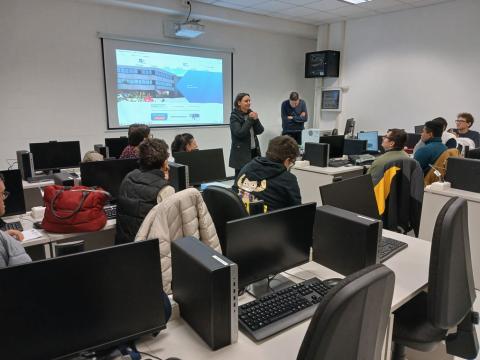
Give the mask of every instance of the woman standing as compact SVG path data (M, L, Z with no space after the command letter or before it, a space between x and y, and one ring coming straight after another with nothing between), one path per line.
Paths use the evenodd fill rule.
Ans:
M242 167L252 159L260 155L260 149L257 135L263 133L264 129L258 117L258 114L250 109L250 96L246 93L239 93L236 97L234 103L234 109L231 114L230 119L230 126L232 143L230 153L229 166L235 169L235 176L237 176Z

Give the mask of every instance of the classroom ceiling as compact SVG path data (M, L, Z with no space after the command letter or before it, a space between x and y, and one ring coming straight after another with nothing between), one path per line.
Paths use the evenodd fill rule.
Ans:
M192 0L192 6L194 10L195 3L202 3L220 7L233 9L254 14L286 19L307 24L318 25L351 19L371 16L386 13L438 4L448 2L454 0L373 0L357 5L352 5L340 0L229 0Z

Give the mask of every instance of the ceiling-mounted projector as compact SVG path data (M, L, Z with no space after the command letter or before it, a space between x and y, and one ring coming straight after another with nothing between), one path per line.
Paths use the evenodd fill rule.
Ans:
M203 34L205 30L205 26L198 23L198 22L194 21L193 22L181 23L179 23L175 24L175 35L178 37L191 38L195 38Z

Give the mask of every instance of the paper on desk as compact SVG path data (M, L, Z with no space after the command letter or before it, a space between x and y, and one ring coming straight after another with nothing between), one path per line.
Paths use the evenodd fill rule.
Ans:
M38 230L34 229L30 229L28 230L24 230L22 233L24 237L24 240L22 241L30 240L42 237L42 235Z

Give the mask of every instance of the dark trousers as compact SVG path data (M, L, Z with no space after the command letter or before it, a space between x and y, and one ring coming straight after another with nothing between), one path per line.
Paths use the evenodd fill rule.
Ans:
M302 141L302 133L301 131L291 132L286 131L282 132L282 135L287 135L291 137L296 141L298 145L301 145Z
M251 159L252 159L258 156L257 149L251 149ZM241 169L241 168L237 169L234 169L235 173L235 179L237 179L239 173Z

